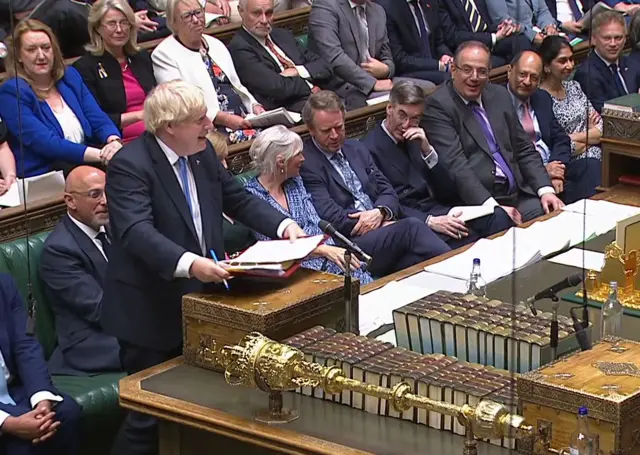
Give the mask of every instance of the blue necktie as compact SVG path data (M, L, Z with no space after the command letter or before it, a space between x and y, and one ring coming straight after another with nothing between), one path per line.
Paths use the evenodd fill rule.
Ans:
M8 391L8 385L5 376L5 372L3 368L0 368L0 403L11 405L16 405L15 401L11 397Z
M618 70L618 66L615 62L609 66L609 67L611 71L613 74L614 79L614 83L618 92L618 96L624 96L628 94L620 78L622 76L621 75Z
M186 157L180 157L178 160L178 168L183 191L191 213L193 214L192 202L189 188L188 169L188 163Z
M355 200L359 202L365 210L373 210L373 204L370 198L362 189L358 190L356 184L357 176L340 150L333 155L332 160L337 163L346 184L349 190L352 194ZM362 181L361 186L362 188Z
M421 10L420 5L418 0L410 0L410 2L413 6L418 23L420 35L422 56L428 58L432 57L429 38L429 33Z

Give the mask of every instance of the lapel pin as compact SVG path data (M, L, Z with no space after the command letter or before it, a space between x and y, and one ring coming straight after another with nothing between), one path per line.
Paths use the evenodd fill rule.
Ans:
M196 165L200 165L200 160L198 159L195 160Z
M100 78L100 79L104 79L108 77L108 75L101 62L99 62L98 65L98 74Z

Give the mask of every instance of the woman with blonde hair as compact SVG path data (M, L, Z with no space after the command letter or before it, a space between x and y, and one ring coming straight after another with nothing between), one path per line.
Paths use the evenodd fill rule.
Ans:
M281 213L294 221L309 235L319 235L323 233L318 225L320 218L311 201L311 197L304 187L299 171L304 161L303 151L303 143L300 136L280 124L267 129L258 134L249 151L253 163L258 173L246 185L247 190L264 200ZM302 263L303 267L335 274L343 274L346 266L350 266L353 270L354 276L363 284L371 282L372 278L369 273L361 269L361 265L356 258L352 256L352 263L348 265L344 262L344 249L335 246L334 240L330 239L316 249L310 257ZM256 232L257 240L266 240L265 236Z
M122 133L125 143L138 137L144 131L143 112L143 104L146 96L156 84L149 52L138 47L136 21L134 13L126 0L99 0L92 6L88 21L90 43L86 47L89 52L73 64L82 76L85 83L103 109Z
M237 73L229 51L223 43L214 37L204 34L205 26L205 9L198 0L168 0L167 9L167 25L173 33L159 44L152 53L152 59L156 80L161 83L177 79L182 79L201 88L204 93L207 106L207 115L213 122L216 129L227 137L230 143L236 143L252 139L256 133L246 119L246 114L262 114L265 110L241 82Z
M105 166L122 145L118 129L98 105L77 71L71 67L65 67L57 40L49 27L36 20L26 20L17 25L8 46L7 67L10 78L0 88L0 114L8 128L10 146L16 156L19 176L35 176L57 169L68 169L71 165L83 163L101 163Z

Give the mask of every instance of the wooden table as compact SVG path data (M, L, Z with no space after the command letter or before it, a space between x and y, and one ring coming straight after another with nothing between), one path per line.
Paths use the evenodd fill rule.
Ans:
M619 177L623 175L640 175L640 120L633 119L633 114L620 113L605 109L602 116L604 127L603 137L601 143L603 153L602 158L602 188L607 189L617 185Z
M285 406L297 409L300 413L300 419L285 425L272 426L253 421L253 412L267 406L267 394L256 389L235 388L226 384L222 374L184 364L181 357L120 380L120 402L123 407L156 416L160 419L160 455L200 455L206 453L252 455L283 454L346 455L380 454L391 455L449 455L462 454L464 438L449 432L440 431L399 419L374 415L339 404L293 393L285 393ZM479 455L508 455L509 450L479 442Z

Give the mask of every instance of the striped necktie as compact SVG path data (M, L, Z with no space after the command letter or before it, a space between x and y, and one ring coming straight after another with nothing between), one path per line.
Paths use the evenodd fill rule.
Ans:
M474 1L475 0L462 0L464 4L464 9L466 13L472 28L473 32L484 32L488 30L488 25L482 17L479 12Z

